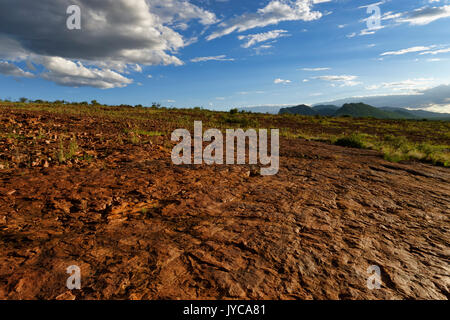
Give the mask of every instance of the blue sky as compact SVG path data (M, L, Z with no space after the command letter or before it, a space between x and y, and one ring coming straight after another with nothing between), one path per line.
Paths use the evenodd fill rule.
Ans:
M202 107L221 110L247 106L312 104L350 98L383 97L383 104L390 104L389 96L424 97L416 103L392 101L393 106L420 108L441 112L450 112L450 0L394 0L390 1L314 0L202 0L191 1L173 0L105 0L94 6L87 0L44 0L39 2L22 0L4 0L0 6L0 92L0 98L17 99L24 96L33 99L84 101L96 100L108 104L138 104L149 105L154 102L177 107ZM68 30L66 7L76 3L81 9L81 30ZM368 20L376 11L366 12L369 5L380 10L380 26L368 30ZM432 89L437 87L443 88L436 97Z

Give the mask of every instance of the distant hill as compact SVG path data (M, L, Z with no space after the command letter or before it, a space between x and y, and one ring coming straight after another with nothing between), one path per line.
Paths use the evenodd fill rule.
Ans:
M304 105L300 105L293 107L281 108L279 114L297 114L307 116L317 115L334 117L347 116L357 118L361 118L370 117L380 119L414 119L421 120L419 119L440 120L450 120L450 114L437 113L421 110L411 110L400 108L385 107L381 108L377 108L361 102L359 103L347 103L340 107L333 105L318 105L311 107Z
M256 113L261 113L278 114L281 108L283 108L283 107L273 105L275 106L257 106L253 107L239 108L238 110L240 111Z
M411 111L405 109L397 108L383 107L385 108L378 108L381 110L390 114L392 118L393 117L396 118L415 119L416 117L413 112L409 112Z
M422 110L412 110L408 109L408 110L400 108L384 107L380 109L384 110L399 113L405 113L405 112L414 117L420 119L441 120L450 120L450 114L444 113L439 113Z
M402 113L398 113L394 111L390 111L384 110L362 103L350 103L342 105L344 106L335 112L334 116L341 116L362 117L360 118L367 117L371 117L381 119L391 119L410 118L414 118L414 116L410 114L406 111Z
M282 108L279 113L282 114L295 114L307 116L319 115L328 116L340 116L363 117L386 118L390 119L393 118L398 118L412 116L408 114L397 114L394 112L382 110L362 103L351 103L349 104L344 104L340 109L338 106L330 105L319 105L314 107L310 107L306 105L300 105L293 107L286 108Z
M314 109L309 106L305 105L299 105L294 107L284 108L280 109L279 114L295 114L309 116L317 115L318 114Z
M319 114L323 116L333 116L340 107L333 105L316 105L318 106L314 106L313 109L314 110Z
M337 111L334 116L343 116L345 115L353 117L372 117L380 119L412 119L445 120L450 120L450 114L436 113L423 110L412 110L400 108L394 108L388 107L378 108L362 103L352 103L348 104L344 104L342 108Z
M307 116L311 116L318 115L332 117L340 116L361 117L371 117L381 119L414 119L419 120L423 119L434 120L445 120L450 121L450 114L438 113L421 110L413 110L395 107L386 107L378 108L361 102L359 103L346 103L341 107L329 104L322 105L310 106L303 104L291 107L273 106L264 106L258 107L240 108L239 110L256 113L285 114L297 114Z

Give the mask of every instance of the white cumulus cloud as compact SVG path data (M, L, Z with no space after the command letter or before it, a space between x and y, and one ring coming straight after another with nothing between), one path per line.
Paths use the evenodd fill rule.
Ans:
M209 41L235 32L242 32L259 27L263 27L277 24L284 21L296 21L300 20L305 21L311 21L319 19L323 16L321 12L312 10L313 4L324 2L329 2L317 0L313 1L309 0L271 0L265 7L258 9L256 13L248 13L223 22L219 24L219 30L211 34L207 38Z

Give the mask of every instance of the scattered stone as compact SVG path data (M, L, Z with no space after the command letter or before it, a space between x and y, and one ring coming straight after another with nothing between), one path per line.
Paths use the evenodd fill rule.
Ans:
M56 299L57 300L67 301L72 300L76 300L76 296L70 291L67 291L57 296Z

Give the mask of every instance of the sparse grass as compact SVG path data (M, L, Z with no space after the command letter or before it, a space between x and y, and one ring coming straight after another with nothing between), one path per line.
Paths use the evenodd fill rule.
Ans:
M450 146L446 145L441 145L428 142L415 142L411 141L405 136L386 135L382 137L372 135L357 133L353 133L353 134L339 138L334 143L334 144L347 147L376 150L381 152L386 160L393 162L399 162L412 160L430 163L440 166L449 167L450 165Z
M136 128L135 128L131 130L129 129L125 129L124 132L128 135L128 139L131 144L137 145L141 143L141 136L152 137L156 137L163 136L166 134L160 131L148 131ZM121 137L119 137L119 143L123 145L123 141Z
M86 154L85 154L79 158L80 160L85 161L89 163L91 163L93 161L94 157L90 155Z
M19 134L13 133L4 133L6 134L2 134L2 138L3 137L7 139L22 140L26 138L25 136Z
M78 153L79 149L78 144L75 138L71 139L68 146L67 151L66 150L64 146L63 140L60 136L59 142L59 146L55 156L58 162L60 163L64 163L73 159L76 154Z
M58 150L56 154L56 159L57 159L59 163L64 163L66 161L65 156L65 154L63 142L61 138L59 141L59 146Z
M235 127L246 128L256 128L260 127L258 121L255 119L245 114L230 113L228 114L222 114L219 120L220 121L222 125L221 127L231 126Z
M132 144L136 145L140 144L141 141L138 135L134 132L130 132L129 135L129 140Z
M78 146L77 142L75 138L74 138L70 140L68 151L66 155L67 160L68 159L72 159L74 155L75 156L78 151Z
M450 165L450 146L433 144L428 142L414 142L410 141L404 136L387 135L382 138L372 135L357 133L350 134L352 135L339 138L334 142L334 144L347 147L376 150L382 152L384 158L389 161L394 162L408 161L413 160L425 162L440 166L449 167Z
M61 102L55 103L24 103L0 102L0 108L32 112L47 112L65 115L86 116L99 118L124 119L130 123L124 135L118 135L117 141L139 144L148 137L164 136L178 128L192 129L195 120L203 121L204 128L217 128L223 130L229 128L255 129L262 128L278 128L282 137L289 139L302 139L325 142L348 147L365 148L380 151L387 160L396 162L400 161L415 160L449 167L450 158L450 121L385 120L368 119L313 117L294 115L277 115L236 112L215 112L199 108L195 109L166 109L156 105L150 108L123 106L109 106L82 104L69 104ZM0 140L10 139L19 160L24 157L19 151L29 137L24 135L14 124L9 132L0 133ZM67 161L77 153L76 141L68 145L68 150L64 150L64 146L61 141L56 154L56 159L61 162ZM44 138L47 133L39 131L38 140ZM148 130L155 127L155 123L157 128L163 128L164 132Z
M124 143L123 139L121 134L120 133L117 137L117 142L119 145L123 145Z
M425 142L417 143L411 142L405 137L397 137L387 136L378 149L383 153L385 159L392 162L396 162L414 160L431 163L439 166L450 167L450 146L440 145L436 145Z
M150 137L159 136L164 136L164 133L159 131L150 131L140 130L136 130L135 133L139 135L150 136Z
M351 135L345 136L337 139L334 143L336 145L346 147L357 148L362 149L367 148L370 146L368 142L369 135L365 134L357 133L352 133Z

